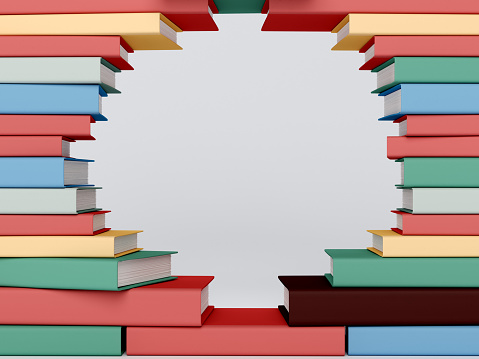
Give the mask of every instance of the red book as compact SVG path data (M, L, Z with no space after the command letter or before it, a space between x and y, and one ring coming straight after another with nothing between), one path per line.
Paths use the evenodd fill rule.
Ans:
M432 3L428 1L420 0L408 0L394 1L372 0L269 0L269 12L263 27L262 31L330 31L344 19L349 13L410 13L427 14L431 13L440 14L479 14L479 2L475 0L437 1Z
M365 65L360 67L360 70L371 70L375 68L394 57L402 56L407 57L421 56L424 57L430 56L441 57L475 57L479 56L479 36L375 36L359 51L366 54ZM449 4L455 4L453 1ZM479 6L479 2L475 3Z
M398 159L406 157L479 157L479 136L457 137L418 137L396 136L387 136L387 157L390 159Z
M215 277L205 276L180 276L176 280L139 287L124 291L96 291L0 287L0 297L2 301L0 308L0 325L82 325L105 326L200 326L212 311L213 307L208 305L208 286Z
M100 0L102 1L94 0L68 1L62 0L17 0L7 2L3 1L0 10L0 14L4 15L21 14L63 14L88 13L161 13L174 23L184 31L217 31L218 29L209 12L208 5L214 1L210 0Z
M133 70L133 68L128 62L128 53L133 53L133 49L119 36L0 36L0 57L101 57L113 65L121 70ZM79 2L73 2L65 1L64 4L79 4ZM24 2L22 1L17 2L9 2L9 4L16 4ZM40 5L44 1L34 3ZM99 5L104 1L98 1ZM2 3L2 9L4 8Z
M479 236L479 214L439 214L435 215L427 214L414 214L397 211L391 211L397 215L397 224L398 228L392 228L392 230L402 235L446 235L450 236L457 235L465 236L470 235Z
M61 136L69 138L73 140L96 140L91 135L90 125L96 121L89 115L0 115L0 136Z
M400 136L434 136L438 137L443 136L479 136L479 115L406 115L394 121L394 123L399 123L399 132Z
M0 157L22 157L20 156L29 157L70 157L70 143L76 141L60 136L0 136Z
M237 355L274 355L278 356L323 355L345 355L345 327L300 327L292 328L287 325L278 309L269 308L239 309L222 309L215 310L201 328L133 327L127 327L127 342L126 349L127 355L159 355L163 356L184 355L220 355L224 356Z
M105 214L112 211L98 211L72 215L16 215L12 214L0 215L0 236L51 236L59 235L66 236L82 236L95 235L110 230L110 228L105 228Z

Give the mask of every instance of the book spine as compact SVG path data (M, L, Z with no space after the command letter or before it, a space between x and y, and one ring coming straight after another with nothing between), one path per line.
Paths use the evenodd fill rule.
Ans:
M390 159L400 159L406 157L479 157L479 136L461 137L420 137L398 136L388 136L387 141L387 157Z
M32 156L39 157L63 157L62 144L63 138L60 136L5 136L3 132L0 138L0 157L17 157L21 156L32 157Z
M441 235L452 236L456 235L465 236L475 236L479 235L479 215L475 215L459 214L455 215L451 214L433 215L421 214L422 215L404 214L402 217L402 235Z

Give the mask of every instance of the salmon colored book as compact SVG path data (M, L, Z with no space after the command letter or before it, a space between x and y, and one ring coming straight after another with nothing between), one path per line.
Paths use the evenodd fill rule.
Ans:
M70 157L70 143L76 141L60 136L0 136L0 157L22 157L20 156L29 157Z
M398 124L400 136L406 136L417 137L424 136L428 137L471 136L479 136L479 115L406 115L393 122Z
M214 278L210 276L180 276L175 280L159 283L123 291L108 291L76 290L0 287L0 295L2 302L0 309L0 324L13 325L68 325L127 326L201 326L213 309L209 304L208 288L210 283Z
M287 325L278 309L270 308L236 309L216 308L201 328L135 327L127 327L127 355L157 355L161 356L186 355L203 356L216 355L228 356L237 355L266 355L289 356L345 355L345 327L298 327L292 328Z

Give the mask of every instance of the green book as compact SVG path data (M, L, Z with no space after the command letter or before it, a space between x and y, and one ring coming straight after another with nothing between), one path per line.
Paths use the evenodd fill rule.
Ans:
M0 258L0 286L11 287L93 290L117 291L160 282L176 279L176 277L171 277L171 255L178 252L166 251L142 251L115 258Z
M325 275L333 287L479 287L479 258L384 258L373 253L366 249L328 249L324 251L331 257L331 273Z
M479 157L409 157L395 161L401 163L401 183L396 186L409 188L422 187L448 187L452 188L479 187Z
M371 71L377 73L377 89L371 93L380 93L399 84L412 83L451 83L458 84L479 83L479 57L395 57Z
M121 327L107 326L41 326L19 325L0 325L0 355L4 356L11 355L60 355L69 356L73 355L78 356L121 356L125 350L125 328Z
M263 7L265 3L265 0L215 0L214 3L218 10L218 14L230 14L253 13L261 13Z

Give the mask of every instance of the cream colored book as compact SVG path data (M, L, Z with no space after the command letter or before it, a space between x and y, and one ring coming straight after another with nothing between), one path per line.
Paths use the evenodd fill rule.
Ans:
M382 35L479 35L479 15L461 14L349 14L331 31L337 34L337 43L332 50L346 50L359 51L373 36Z
M404 236L390 230L368 230L373 234L372 243L372 247L368 247L368 250L383 257L479 257L479 236Z
M25 15L0 15L0 35L120 35L135 50L177 50L182 48L177 45L177 33L182 30L160 13L111 13L109 14L69 14Z
M141 250L141 248L137 248L137 234L143 231L111 230L96 235L88 236L0 236L0 257L87 257L110 258L121 256Z

